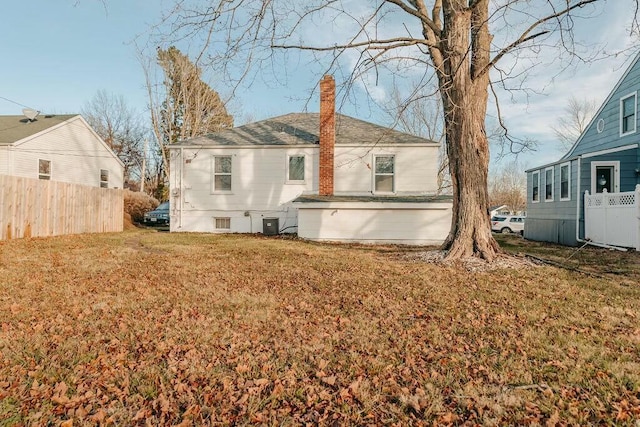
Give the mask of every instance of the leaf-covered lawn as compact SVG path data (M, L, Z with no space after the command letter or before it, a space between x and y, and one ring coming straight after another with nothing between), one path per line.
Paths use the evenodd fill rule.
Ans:
M277 425L322 424L355 425L508 424L604 424L634 425L640 417L640 285L629 285L549 267L476 272L413 261L398 255L399 248L322 245L284 239L130 231L122 234L91 235L0 242L0 425L149 425L266 424Z

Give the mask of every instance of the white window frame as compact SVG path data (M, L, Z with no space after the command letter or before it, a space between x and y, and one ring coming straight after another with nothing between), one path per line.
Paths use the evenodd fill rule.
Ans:
M555 180L554 167L552 166L550 167L545 168L545 196L544 201L547 202L553 202L554 200ZM547 198L547 172L551 170L551 194L550 198Z
M285 184L304 184L306 180L306 156L303 154L289 154L286 158L286 175ZM290 164L291 158L296 157L303 157L303 180L294 180L290 179Z
M620 161L591 161L591 194L596 194L596 180L597 178L596 173L597 167L608 167L612 166L614 169L614 183L613 188L615 193L620 192Z
M632 134L636 132L637 114L637 92L634 92L620 98L619 105L619 117L620 115L619 121L620 137ZM623 130L623 122L624 124L623 116L624 112L623 109L624 101L631 97L635 98L634 99L633 127L632 129L625 132Z
M38 179L45 180L51 180L52 167L52 163L50 160L44 159L38 159ZM41 162L47 162L49 171L48 173L41 173L40 168Z
M233 180L234 163L232 155L213 155L211 161L211 194L231 194L233 190L233 184L234 178ZM228 157L231 161L231 173L216 173L215 167L217 158L226 158ZM217 190L215 186L216 182L216 175L223 175L227 176L227 175L231 177L231 186L229 190Z
M229 217L214 217L214 229L217 231L230 231L231 229L231 218ZM228 225L228 227L219 227L219 222L224 222L225 224L223 225Z
M541 198L540 179L540 170L538 170L532 172L532 197L531 199L532 203L539 203ZM537 184L538 192L538 198L536 201L534 198L534 188ZM535 175L537 175L537 179L536 180Z
M99 183L101 188L108 188L109 186L109 170L105 169L100 169L100 173L99 180L100 178L100 183ZM103 172L106 177L106 180L103 180Z
M561 164L560 165L560 184L559 189L560 201L570 201L571 199L571 164L570 162L566 162ZM568 189L567 197L562 198L562 169L567 166L568 186L567 185Z
M374 154L373 157L373 163L372 188L374 194L395 194L396 190L396 158L395 154ZM393 173L377 173L376 167L377 163L377 158L381 158L384 157L389 157L393 159ZM392 176L392 191L378 191L376 188L376 175L385 176Z

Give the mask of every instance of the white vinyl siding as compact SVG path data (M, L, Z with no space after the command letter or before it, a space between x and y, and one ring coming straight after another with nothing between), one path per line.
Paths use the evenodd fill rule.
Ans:
M50 180L99 187L98 172L103 169L109 171L109 188L123 188L123 166L117 158L107 147L90 129L82 117L78 116L43 132L24 139L15 144L9 151L10 155L8 162L7 171L8 175L32 178L40 178L39 159L50 161Z
M632 93L620 99L620 136L623 136L635 133L636 129L637 99L636 92Z
M549 202L554 200L554 170L553 166L545 169L545 202Z
M216 146L198 149L186 148L172 148L170 174L172 205L178 207L175 221L172 216L171 231L216 232L213 217L231 217L231 232L250 233L261 231L263 218L278 218L280 228L292 233L297 230L297 210L290 202L302 195L313 195L318 193L318 145L289 147L285 146L229 147ZM372 146L337 144L335 148L335 174L334 189L336 195L371 195L373 183L373 155L393 156L395 161L394 186L397 194L437 194L438 147L434 144L422 146L415 145L397 146L386 145ZM217 193L211 197L213 160L215 156L232 156L232 192ZM287 183L286 165L291 156L305 156L305 181L301 183Z
M532 202L536 203L540 201L540 172L538 171L534 171L536 172L532 172Z
M570 163L568 162L560 165L560 201L567 201L571 200L571 172Z

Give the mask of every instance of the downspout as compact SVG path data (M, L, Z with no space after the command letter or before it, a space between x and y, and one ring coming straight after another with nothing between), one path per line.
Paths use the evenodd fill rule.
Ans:
M576 220L576 241L582 243L586 240L580 238L579 233L580 215L580 211L581 201L583 197L581 190L581 161L582 155L579 155L577 159L577 169L578 167L577 176L577 197ZM586 223L585 225L585 231L586 229Z

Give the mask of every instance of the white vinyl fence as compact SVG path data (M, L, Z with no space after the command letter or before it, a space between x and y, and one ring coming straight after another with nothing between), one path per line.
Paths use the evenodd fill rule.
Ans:
M637 185L634 192L610 193L604 192L591 195L585 190L584 202L585 210L585 238L597 243L609 245L634 248L640 252L640 185Z

